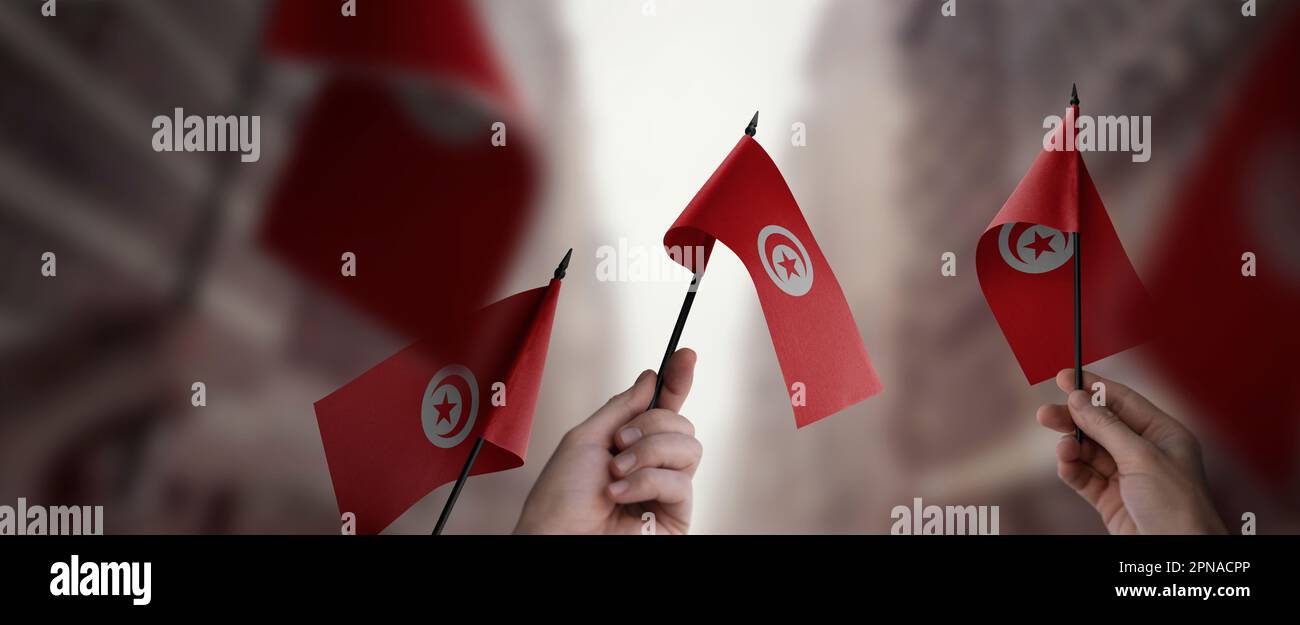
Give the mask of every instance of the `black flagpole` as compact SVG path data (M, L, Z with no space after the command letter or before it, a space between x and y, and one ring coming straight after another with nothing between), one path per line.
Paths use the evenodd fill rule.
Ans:
M473 465L484 443L483 436L477 437L468 457L438 519L437 523L432 533L434 535L440 535L449 519L452 510L470 474Z
M484 438L480 435L476 438L475 442L455 484L446 502L433 531L432 535L440 535L449 519L452 510L470 474L473 465L484 443ZM570 248L554 272L553 279L560 280L564 278L573 250Z
M1078 223L1075 232L1071 233L1071 239L1073 251L1074 343L1074 362L1075 384L1076 389L1084 390L1082 337L1081 282L1080 241L1079 232L1082 228L1082 218L1081 209L1076 205ZM1071 106L1077 106L1080 102L1077 92L1077 84L1072 86ZM1076 424L1075 431L1076 440L1081 444L1084 437L1083 432Z
M680 338L697 292L703 271L703 267L697 267L684 300L658 371L654 392L647 411L657 407L664 381L664 373L670 359L677 349ZM756 133L759 113L756 111L745 131L746 136L754 137Z

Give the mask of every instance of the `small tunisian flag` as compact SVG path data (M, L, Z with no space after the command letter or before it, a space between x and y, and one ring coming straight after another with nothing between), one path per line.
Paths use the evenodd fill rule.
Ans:
M1190 399L1225 447L1273 487L1295 485L1300 451L1300 387L1295 382L1295 356L1300 350L1300 215L1300 120L1294 111L1300 87L1291 77L1300 63L1300 6L1294 6L1257 52L1247 71L1173 200L1173 209L1157 240L1149 278L1161 333L1148 352L1158 370Z
M432 490L456 479L478 436L486 440L472 469L475 475L517 468L524 463L561 282L553 280L549 286L520 293L480 310L464 322L406 348L314 404L340 513L355 513L358 533L377 533Z
M271 193L259 233L259 243L288 267L405 336L417 337L487 303L528 223L537 177L536 156L513 97L470 5L462 0L368 3L353 17L340 17L338 4L311 0L280 0L268 29L267 48L277 58L308 63L322 69L323 83L300 124L298 138ZM341 271L353 262L354 275Z
M1125 252L1075 144L1074 129L1079 107L1072 105L1061 125L1056 128L1050 149L1043 150L978 242L976 257L977 273L984 295L1022 369L1031 385L1053 377L1062 369L1074 366L1074 317L1073 248L1070 233L1079 231L1080 251L1083 363L1087 364L1139 344L1148 337L1147 324L1126 322L1125 308L1140 300L1142 310L1147 309L1144 289Z
M808 425L875 394L882 390L840 287L779 169L760 145L751 136L744 136L667 232L663 240L670 255L698 273L705 268L690 266L689 258L706 257L718 239L738 255L747 268L755 285L792 402L797 427ZM703 254L692 252L699 246Z

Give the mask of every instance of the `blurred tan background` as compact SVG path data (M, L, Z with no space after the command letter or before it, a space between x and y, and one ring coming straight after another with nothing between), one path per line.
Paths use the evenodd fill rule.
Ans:
M845 291L886 392L797 432L757 300L740 263L725 249L715 255L681 343L701 354L695 389L685 408L707 450L696 480L696 532L888 532L891 508L921 496L927 504L1000 505L1001 533L1088 533L1105 531L1093 513L1055 477L1054 436L1034 424L1034 407L1058 396L1054 388L1027 386L980 293L973 262L976 241L1040 148L1043 116L1062 113L1072 82L1078 83L1085 112L1154 116L1154 158L1144 165L1112 152L1085 157L1138 273L1174 192L1249 63L1295 8L1290 2L1260 2L1259 17L1242 18L1237 3L1191 0L958 0L958 16L941 17L939 0L481 0L473 4L539 145L540 191L498 296L541 285L568 246L576 252L562 295L526 467L471 480L448 527L451 534L510 531L528 490L562 434L645 369L657 366L688 280L625 284L595 280L596 248L622 240L651 249L760 109L759 137L785 174ZM259 36L270 4L259 0L59 0L57 18L41 18L38 0L4 0L0 10L0 381L0 503L103 504L108 532L328 533L337 531L337 511L311 404L406 344L405 340L281 266L255 244L253 234L319 76L266 57ZM249 165L222 155L153 153L149 121L175 107L198 113L262 115L262 159ZM1247 511L1257 513L1261 533L1300 530L1297 488L1267 485L1204 431L1209 480L1229 528ZM1201 432L1197 409L1131 351L1092 367L1133 386ZM423 533L431 528L450 486L415 505L388 532ZM39 257L58 250L59 277L40 278ZM940 278L939 257L958 253L958 277ZM207 384L208 406L190 407L190 384ZM796 122L807 126L807 146L790 143Z

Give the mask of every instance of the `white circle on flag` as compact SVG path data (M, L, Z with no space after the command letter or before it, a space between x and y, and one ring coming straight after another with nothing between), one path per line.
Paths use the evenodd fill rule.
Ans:
M801 241L787 229L776 225L768 225L760 231L757 241L759 255L767 274L774 284L784 292L793 296L801 296L809 292L813 283L814 272L810 257Z
M454 447L466 439L473 427L476 417L479 399L477 382L472 372L464 365L452 364L441 368L431 379L424 393L421 404L421 420L426 437L437 447L446 449Z
M1073 252L1072 238L1063 232L1043 225L1023 223L1013 223L1002 226L998 235L998 246L1001 256L1008 265L1020 272L1032 274L1039 274L1052 271L1062 266L1071 260Z

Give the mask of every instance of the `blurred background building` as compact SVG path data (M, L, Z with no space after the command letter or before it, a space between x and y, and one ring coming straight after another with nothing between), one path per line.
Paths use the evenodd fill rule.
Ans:
M576 253L561 301L527 466L475 479L458 504L449 532L509 532L530 486L564 431L659 360L686 283L607 284L594 280L595 248L625 240L651 248L731 146L755 107L763 112L758 136L781 167L844 288L886 392L802 431L795 430L779 369L747 276L729 251L717 254L682 341L701 353L696 389L683 411L697 423L707 453L696 482L696 529L705 532L888 532L890 508L921 496L927 503L1000 505L1002 533L1104 532L1094 514L1054 476L1054 434L1038 431L1034 407L1058 398L1054 388L1027 386L983 299L974 271L974 245L1041 146L1043 116L1063 113L1071 82L1078 83L1085 112L1153 116L1154 157L1143 165L1120 153L1090 153L1087 164L1139 273L1174 193L1247 67L1296 7L1262 0L1256 18L1243 18L1235 2L1088 0L958 0L958 16L941 17L938 0L711 1L661 0L475 1L490 42L532 122L542 181L525 236L496 291L500 296L542 284L567 247ZM360 312L299 278L258 249L254 234L320 76L267 59L260 36L272 3L259 0L58 0L58 17L42 18L38 0L0 2L0 341L0 502L103 504L108 532L335 532L338 516L311 404L406 344ZM150 149L151 118L179 107L199 114L262 114L262 159L243 166L226 154L159 154ZM1262 533L1300 530L1296 488L1268 487L1204 432L1211 485L1229 528L1244 510L1258 513ZM1196 409L1133 352L1107 359L1095 370L1135 386L1200 431ZM448 490L445 486L411 509L389 532L428 532ZM957 253L958 277L939 276L940 254ZM58 278L40 277L40 257L58 253ZM190 407L191 383L207 384L208 406ZM796 122L807 127L807 146L789 142Z

